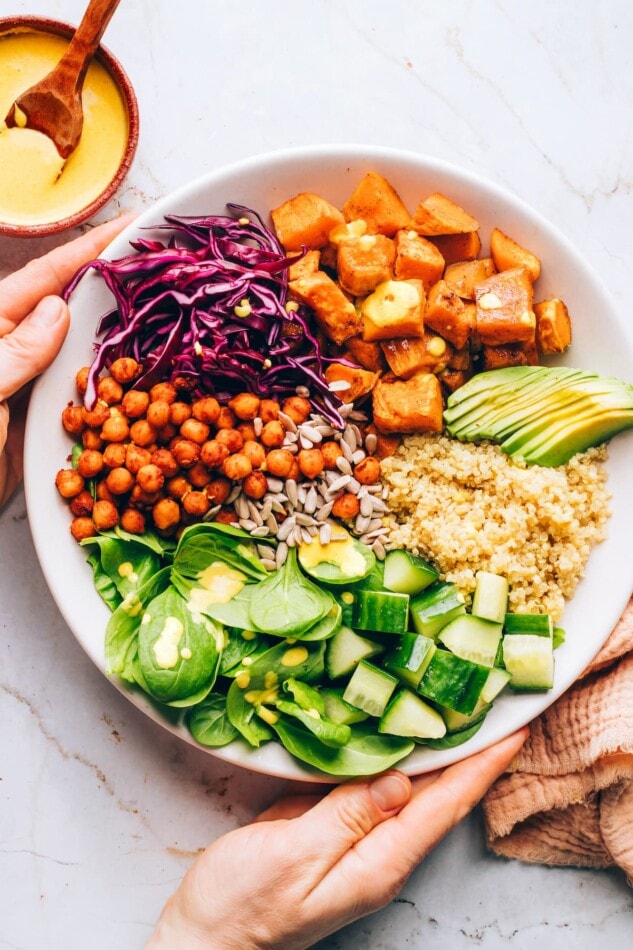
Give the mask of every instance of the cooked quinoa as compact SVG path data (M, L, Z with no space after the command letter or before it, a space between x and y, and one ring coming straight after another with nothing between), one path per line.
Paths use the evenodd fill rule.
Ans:
M474 590L476 571L484 570L506 576L510 585L509 606L512 611L550 613L556 621L561 617L565 600L570 598L585 568L592 547L605 538L610 496L606 488L606 447L593 448L574 457L566 465L555 468L528 466L508 457L492 443L464 444L444 436L417 435L406 438L394 456L381 461L381 476L389 491L387 502L392 513L392 524L388 537L389 547L403 547L432 561L446 580L453 581L467 597Z

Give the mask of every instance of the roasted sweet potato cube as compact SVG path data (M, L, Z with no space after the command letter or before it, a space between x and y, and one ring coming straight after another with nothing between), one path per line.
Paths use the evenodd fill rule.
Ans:
M538 348L542 354L550 354L562 352L570 345L572 336L571 323L566 305L560 298L552 298L535 304L534 309L536 320L536 339Z
M458 349L464 348L470 337L474 326L474 316L473 312L457 293L452 290L444 280L440 280L430 289L427 299L424 317L425 325L429 327L448 340Z
M386 434L424 432L430 431L439 432L443 427L443 404L441 388L437 375L430 373L418 373L406 381L390 375L380 378L375 386L372 395L372 402L374 423L379 431Z
M468 344L460 349L453 348L448 363L448 368L456 370L470 370L472 363L472 353L469 345Z
M410 219L410 215L400 197L390 183L381 175L373 170L366 174L350 197L343 206L343 215L348 222L360 218L367 223L367 233L379 233L391 237L400 229L406 227Z
M345 342L346 352L347 356L364 368L373 372L383 372L386 368L386 362L381 348L378 342L365 341L361 336L355 336L350 338Z
M304 245L310 249L317 249L327 244L331 229L344 220L341 212L319 195L308 192L298 194L285 202L271 212L274 228L281 243L286 250L300 251Z
M434 244L412 230L401 230L396 233L395 240L395 247L396 253L394 270L395 276L399 279L405 279L416 278L422 281L426 292L438 280L442 277L445 263L444 258Z
M490 239L490 251L498 272L519 267L524 267L531 281L535 282L541 274L541 263L538 257L524 248L499 229L494 227Z
M425 199L419 204L410 223L410 227L423 235L438 235L457 234L476 231L480 228L477 220L457 204L441 193L436 192Z
M489 370L518 365L538 365L538 355L534 343L529 342L525 343L509 343L496 346L483 345L481 354L483 370Z
M394 339L383 342L381 346L386 360L392 372L397 376L407 379L419 372L428 372L437 373L447 367L453 348L446 340L432 332L425 331L422 337Z
M501 272L486 279L476 286L476 332L483 345L497 346L507 343L533 341L535 336L536 317L532 308L533 296L532 284L525 268L515 268Z
M463 299L475 300L475 285L497 272L492 258L482 258L474 261L463 261L447 265L444 274L444 279L447 285Z
M297 257L297 261L289 266L288 270L288 278L290 281L295 280L313 273L319 270L320 260L320 250L312 250L301 256L290 253L287 256L291 258Z
M436 246L444 258L446 264L477 259L481 250L481 241L478 231L471 231L459 234L439 235L429 237L430 241Z
M355 367L340 363L331 363L326 368L324 376L328 384L345 382L349 384L348 388L342 389L336 386L334 390L343 402L352 402L371 392L378 378L378 374L366 370L360 367Z
M372 292L379 284L393 277L393 266L395 258L395 246L393 240L381 234L366 234L359 237L351 237L340 241L338 245L337 266L339 282L342 288L355 296L364 296Z
M365 434L373 433L376 437L376 446L372 453L377 458L382 459L393 456L399 447L402 440L400 435L389 435L379 432L374 424L369 424L365 429Z
M471 370L462 370L447 368L437 375L443 389L449 394L453 392L467 382L473 374Z
M329 339L340 345L350 337L361 333L363 325L360 317L353 304L334 281L324 271L317 271L311 274L289 283L289 288L297 298L312 308L317 320Z
M366 297L361 306L361 311L363 326L363 339L370 341L380 341L397 337L406 337L421 336L424 330L423 316L425 300L425 294L422 282L418 280L388 280L378 286L372 294Z

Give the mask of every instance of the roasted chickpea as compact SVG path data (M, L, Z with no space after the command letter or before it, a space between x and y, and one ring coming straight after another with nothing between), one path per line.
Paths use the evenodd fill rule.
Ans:
M255 471L246 476L243 481L242 488L243 493L249 497L256 500L263 498L268 489L267 480L265 474L260 471Z
M94 499L92 495L88 490L84 489L75 497L71 500L69 507L73 515L77 517L89 516L91 514L94 504Z
M332 516L345 520L355 518L360 509L360 504L356 496L351 493L344 493L335 500L332 509Z
M149 446L156 441L156 430L144 419L139 419L130 426L129 432L129 436L136 445L143 447Z
M380 478L380 463L379 459L373 456L368 456L358 463L353 469L354 477L362 484L368 485L377 483Z
M162 471L157 465L151 463L141 467L136 474L136 482L143 491L150 494L158 491L164 486L165 477Z
M237 429L219 429L216 435L216 441L222 445L225 445L231 454L241 451L244 443L243 437Z
M237 431L239 432L242 437L243 442L254 440L256 440L256 436L254 427L251 422L240 422L236 427Z
M126 447L125 465L131 473L135 475L142 466L150 463L152 454L148 449L142 447L132 443Z
M259 416L264 424L277 419L280 409L280 405L276 400L270 399L263 399L260 401L259 412Z
M118 443L123 442L129 438L130 433L130 429L124 416L116 415L112 415L104 423L100 433L101 438L105 441L112 443Z
M133 381L139 374L141 370L140 364L134 359L130 357L120 357L113 362L109 368L111 376L120 384L127 384Z
M97 430L88 428L84 430L81 436L82 445L86 449L93 449L98 451L102 449L103 445L103 441L100 436L100 430Z
M157 401L164 401L171 405L177 398L177 390L169 381L156 384L150 388L150 398L152 402Z
M111 493L116 496L125 494L131 490L134 484L134 477L126 467L118 467L111 470L108 474L105 480L106 485Z
M84 449L77 461L77 471L85 478L90 478L94 477L100 473L104 466L103 454L99 451L90 449Z
M162 473L167 477L173 477L179 471L179 466L171 451L164 446L155 450L151 455L150 462L159 468Z
M252 420L258 415L260 400L255 394L245 392L237 395L230 400L228 404L230 408L238 419L245 420Z
M97 385L97 395L99 399L111 406L120 403L123 397L123 388L117 381L110 376L106 376L98 380Z
M211 475L207 467L201 462L196 462L187 472L189 480L192 486L196 488L201 488L206 486L211 479Z
M182 423L191 417L192 413L192 408L190 404L182 401L176 401L169 406L169 422L175 426L180 427ZM209 420L204 419L203 421L208 422Z
M321 450L316 447L311 449L303 449L298 453L297 460L301 473L308 479L312 480L316 478L323 472L324 466L323 456Z
M236 523L238 519L233 508L226 509L221 509L214 518L214 522L228 525Z
M149 493L144 491L138 484L134 484L129 496L128 503L129 507L146 509L151 507L164 497L161 491Z
M209 510L210 504L209 498L204 491L190 491L182 498L182 505L185 512L190 515L198 516L202 516Z
M232 480L239 481L243 479L252 472L252 466L250 460L244 455L240 453L236 453L229 456L225 461L223 465L223 470L225 475Z
M120 520L120 526L126 531L133 534L144 534L146 527L146 519L144 514L138 510L131 508L127 508L121 513Z
M221 407L217 399L211 396L207 396L194 401L191 406L191 411L194 417L200 421L209 424L215 424L219 416Z
M124 466L127 453L127 446L117 442L108 445L104 448L103 455L104 464L107 468L112 469Z
M282 407L283 412L291 418L296 424L300 424L306 421L311 413L312 407L309 399L299 396L292 396L284 400Z
M227 478L219 477L211 480L205 488L205 492L210 501L211 505L224 504L230 493L232 488L231 481Z
M211 439L203 444L200 451L200 460L209 468L220 468L230 453L229 449L215 439Z
M267 455L265 461L265 466L268 472L274 476L284 478L288 478L294 459L293 455L289 451L282 449L273 449Z
M95 491L96 496L97 500L104 500L114 502L115 498L109 489L106 483L105 478L97 483Z
M236 420L233 411L227 406L221 407L217 418L215 421L215 425L217 429L228 428L234 428Z
M163 400L157 400L149 403L146 413L147 422L155 429L160 429L170 421L170 404Z
M110 406L106 403L102 401L98 401L90 411L84 407L82 410L82 417L87 426L94 428L101 427L109 417L111 413Z
M264 447L258 442L253 440L249 440L244 442L241 452L250 460L253 469L259 468L263 465L266 455Z
M75 540L80 541L93 536L97 533L95 526L91 518L87 516L81 516L73 519L70 526L71 533Z
M61 496L66 499L72 499L79 495L84 489L85 483L81 473L72 468L58 471L55 481L56 486Z
M209 439L210 431L209 425L194 418L190 418L183 423L180 428L180 434L183 438L188 439L201 445Z
M85 423L82 412L82 407L69 404L62 412L62 425L66 431L73 435L80 435L85 428Z
M157 431L157 443L160 445L169 445L173 438L175 438L179 433L177 427L170 423L167 424Z
M142 391L132 389L125 393L121 404L123 410L128 417L137 419L143 417L149 405L150 400L149 393Z
M200 445L193 441L182 438L175 441L171 444L171 450L172 454L180 466L185 469L189 468L197 462L200 458L201 449Z
M338 442L332 441L322 442L320 449L323 457L324 469L333 470L337 468L337 460L343 456L343 452Z
M260 437L262 444L268 448L278 448L282 446L284 442L286 433L284 428L278 420L274 420L265 424L262 429Z
M77 373L75 378L77 391L82 396L86 393L90 368L89 366L83 366Z
M180 520L181 513L179 504L172 498L168 497L157 502L152 509L152 517L157 528L161 530L167 530L178 524Z
M168 481L166 486L168 494L173 498L179 501L183 497L185 493L191 490L192 485L184 475L177 475Z
M108 530L112 528L118 523L119 517L117 508L112 502L105 500L97 500L93 508L92 517L94 524L98 531Z

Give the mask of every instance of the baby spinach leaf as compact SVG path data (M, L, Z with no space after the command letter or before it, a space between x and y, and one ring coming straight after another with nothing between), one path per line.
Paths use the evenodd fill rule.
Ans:
M245 639L243 635L244 631L233 628L228 631L228 638L223 649L219 669L219 675L231 675L230 672L240 665L243 658L251 655L257 651L263 652L267 647L259 636L255 635Z
M174 587L170 586L147 605L138 635L138 648L141 671L151 695L159 701L170 703L189 699L193 697L201 698L200 691L211 687L218 668L219 657L223 644L223 630L207 618L198 618L188 608L187 603Z
M251 746L258 748L262 742L268 741L274 737L273 731L257 716L256 705L246 699L246 694L250 691L239 686L235 679L229 687L226 699L226 715L233 726Z
M133 593L124 599L112 614L106 627L105 646L106 672L110 675L115 674L129 682L138 682L134 669L134 665L138 652L138 635L144 610L151 601L168 587L170 570L167 566L153 576L137 593Z
M226 696L218 693L211 693L205 700L192 708L187 717L187 723L195 740L203 745L211 747L222 747L236 739L240 734L229 720L226 709Z
M87 539L81 543L97 549L99 560L98 568L93 556L92 562L95 575L95 584L101 573L106 575L116 587L122 598L136 592L153 576L161 569L161 557L148 546L133 540L122 539L113 533L104 533Z
M101 561L98 550L94 550L88 555L87 560L93 571L94 587L112 612L119 606L123 599L117 588L116 584L102 568Z
M390 768L412 751L415 745L412 740L392 736L376 734L373 726L357 725L350 727L351 737L345 745L339 748L333 748L325 745L307 729L280 716L273 729L288 752L304 762L330 774L345 777L375 774Z
M283 682L283 687L284 691L290 694L297 705L304 710L315 710L320 714L325 714L325 702L319 691L310 685L294 678L290 678Z
M309 581L298 567L296 550L292 547L283 566L254 587L251 593L250 612L251 623L259 630L274 636L299 638L319 621L330 611L333 601L332 595Z
M300 636L302 641L316 641L332 637L342 625L342 621L343 613L341 605L334 599L332 605L325 616Z
M196 579L213 561L221 561L242 572L251 578L257 580L267 576L267 572L257 555L256 546L247 532L217 523L202 523L188 527L183 533L174 555L174 567L177 572L185 577Z
M345 746L351 737L351 730L349 726L341 724L336 724L318 714L314 715L315 710L305 710L295 703L280 699L275 706L279 712L296 719L321 742L328 747L337 748Z

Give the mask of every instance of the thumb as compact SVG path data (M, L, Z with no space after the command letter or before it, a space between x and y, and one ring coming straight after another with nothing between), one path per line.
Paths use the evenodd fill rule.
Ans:
M324 872L333 866L354 844L362 839L376 826L401 810L408 803L411 793L411 784L408 778L400 772L390 771L370 780L345 783L339 786L307 812L294 820L294 826L305 854L314 856L314 860Z
M50 365L59 351L64 340L69 326L69 313L66 305L60 297L49 296L42 299L28 316L16 326L14 330L0 339L0 401L6 399Z

